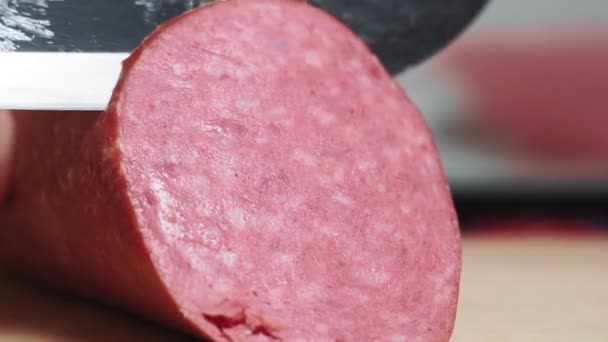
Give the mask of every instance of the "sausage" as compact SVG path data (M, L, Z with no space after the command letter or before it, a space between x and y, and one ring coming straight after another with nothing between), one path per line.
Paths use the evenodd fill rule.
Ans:
M305 3L281 0L233 1L199 7L159 27L126 61L108 108L104 113L15 113L17 144L13 191L0 216L0 259L8 266L52 285L126 309L189 333L216 341L448 341L452 330L457 302L460 271L460 242L456 216L447 183L433 140L421 115L363 42L331 16Z

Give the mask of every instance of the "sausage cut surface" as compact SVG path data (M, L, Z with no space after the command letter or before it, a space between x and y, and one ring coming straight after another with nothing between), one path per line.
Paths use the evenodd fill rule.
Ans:
M460 244L454 208L437 153L423 118L367 47L338 21L307 4L285 0L233 1L200 7L158 28L126 62L108 110L96 118L78 119L72 114L45 114L60 124L42 125L23 119L17 131L50 139L59 153L34 156L24 149L17 152L16 196L3 218L15 228L0 231L3 259L70 290L99 298L179 328L218 341L448 341L454 320L460 271ZM79 126L78 134L67 134L76 120L90 120ZM35 245L41 251L34 256L30 248ZM56 131L40 132L51 125Z

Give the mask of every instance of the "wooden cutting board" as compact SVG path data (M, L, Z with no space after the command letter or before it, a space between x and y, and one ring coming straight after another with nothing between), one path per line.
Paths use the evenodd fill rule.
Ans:
M452 342L573 342L608 342L608 239L501 239L464 239L464 264L460 303L456 328ZM0 342L17 341L37 342L124 341L185 341L189 339L127 315L73 298L59 296L6 276L0 276Z
M453 341L458 342L490 341L495 342L574 342L608 342L608 239L589 240L557 239L544 239L536 238L527 240L466 240L464 247L464 264L459 311Z

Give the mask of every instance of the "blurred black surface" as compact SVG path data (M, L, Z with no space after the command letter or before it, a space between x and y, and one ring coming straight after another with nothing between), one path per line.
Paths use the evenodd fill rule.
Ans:
M488 0L310 0L314 5L324 8L347 24L365 40L380 58L388 70L394 73L400 72L406 67L416 64L438 51L463 30L475 17ZM56 1L50 0L46 6L40 6L34 2L20 2L13 7L20 15L39 20L49 20L47 28L55 34L51 37L35 36L32 41L18 41L18 51L111 52L127 52L132 50L159 24L191 8L211 1L207 0L72 0Z
M362 37L379 57L389 71L394 74L400 72L406 67L418 64L444 47L470 24L485 6L488 0L310 0L310 2L323 8L338 17Z
M457 190L453 195L456 208L463 230L467 230L467 224L480 220L510 217L536 217L557 219L562 218L573 218L595 222L608 229L608 193L591 193L584 191L557 194L548 192L529 192L495 193L490 196L486 193L470 191L462 192Z
M127 52L133 49L151 32L162 22L171 18L198 4L208 2L204 0L191 1L137 0L65 0L50 2L47 7L42 10L34 3L21 3L16 9L24 16L42 20L49 20L48 29L54 33L54 37L43 37L37 36L31 41L18 41L19 51L70 52Z

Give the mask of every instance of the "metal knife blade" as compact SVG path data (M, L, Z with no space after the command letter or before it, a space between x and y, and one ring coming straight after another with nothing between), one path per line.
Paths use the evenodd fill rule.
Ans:
M104 110L120 73L121 61L159 24L189 9L212 0L0 0L0 108L10 109L59 110ZM488 0L309 0L315 5L326 10L347 24L367 42L389 71L394 75L432 55L456 36L472 21Z
M21 52L17 53L3 52L0 56L0 108L7 109L22 110L104 110L108 102L121 70L121 61L127 57L128 53L60 53L38 52Z

